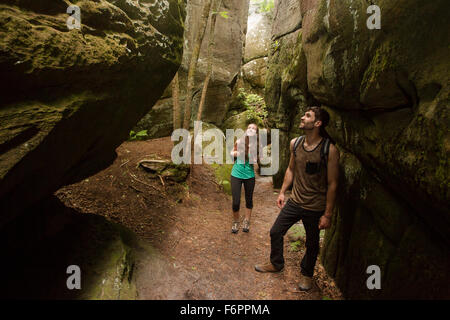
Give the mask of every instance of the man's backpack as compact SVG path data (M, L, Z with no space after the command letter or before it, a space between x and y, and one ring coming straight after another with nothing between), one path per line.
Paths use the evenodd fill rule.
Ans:
M328 157L330 145L331 142L329 138L323 138L324 140L321 147L320 154L321 162L320 166L324 165L326 171L327 170L328 158ZM305 136L300 136L295 140L293 148L294 156L295 159L296 157L296 150L299 144L303 143Z

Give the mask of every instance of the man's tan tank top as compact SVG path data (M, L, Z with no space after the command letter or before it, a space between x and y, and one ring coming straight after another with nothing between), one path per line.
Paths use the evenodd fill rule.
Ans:
M326 169L323 164L317 173L311 174L305 172L307 162L317 163L319 166L321 160L320 151L325 139L323 137L319 144L313 150L309 151L305 150L304 145L305 137L303 141L297 146L296 153L294 173L294 179L291 199L301 207L306 210L319 211L324 211L326 207L327 179Z

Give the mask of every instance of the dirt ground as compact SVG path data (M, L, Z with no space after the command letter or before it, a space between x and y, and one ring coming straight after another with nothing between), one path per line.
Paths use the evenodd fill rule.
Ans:
M83 181L60 189L56 194L64 204L85 213L101 215L112 221L120 223L132 230L144 241L148 242L155 249L153 253L139 260L135 272L139 299L248 299L252 300L267 299L298 300L321 299L343 299L333 280L327 276L319 260L316 266L313 288L308 292L299 291L297 285L300 272L300 262L305 250L304 245L295 251L285 238L285 269L279 274L264 274L254 271L254 265L268 261L270 252L270 240L269 231L279 212L276 203L277 195L270 178L257 176L255 189L253 214L249 233L231 233L231 199L216 182L212 168L207 165L195 165L189 187L187 183L175 183L161 178L150 178L147 172L137 166L139 160L156 155L162 159L169 159L173 143L168 137L146 141L126 142L116 149L118 156L110 167ZM243 195L241 201L241 217L245 208Z

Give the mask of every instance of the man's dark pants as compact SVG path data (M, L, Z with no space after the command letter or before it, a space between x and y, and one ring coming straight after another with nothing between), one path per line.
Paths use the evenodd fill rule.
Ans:
M318 227L320 218L323 215L324 211L314 211L306 210L297 205L293 200L289 199L284 206L272 227L270 231L271 241L271 251L270 262L278 269L284 268L283 245L283 237L292 225L301 220L305 228L306 234L306 252L301 262L301 273L306 276L311 277L313 276L314 268L319 251L319 247L320 231Z

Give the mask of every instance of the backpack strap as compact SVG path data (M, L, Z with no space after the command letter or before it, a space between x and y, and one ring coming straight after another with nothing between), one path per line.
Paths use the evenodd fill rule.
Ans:
M323 138L325 139L320 150L321 163L325 164L325 168L327 168L328 158L329 151L331 142L329 138ZM300 136L295 140L293 148L294 156L295 158L296 156L296 150L299 144L301 144L304 139L305 136Z
M301 136L297 137L297 138L294 143L293 150L294 154L294 158L296 158L296 150L299 144L303 141L304 137L305 136Z
M327 169L328 159L329 150L331 141L330 140L329 138L325 138L324 142L322 145L320 152L321 161L324 165L325 166L325 170Z

